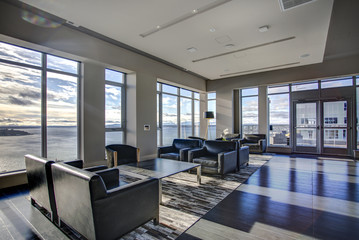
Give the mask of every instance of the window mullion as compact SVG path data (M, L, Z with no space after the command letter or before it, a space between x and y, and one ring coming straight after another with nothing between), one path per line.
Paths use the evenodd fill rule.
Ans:
M47 62L47 58L46 54L42 54L42 63L41 84L41 144L41 153L42 157L47 157L47 73L46 68Z

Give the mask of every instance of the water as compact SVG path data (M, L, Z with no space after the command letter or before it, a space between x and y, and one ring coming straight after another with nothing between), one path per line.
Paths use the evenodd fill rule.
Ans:
M32 135L14 136L0 136L0 149L1 153L0 158L0 173L20 170L25 169L24 155L28 154L32 154L37 156L41 156L41 127L33 127L31 128L13 128L16 130L21 130L29 133ZM77 127L48 127L48 159L73 160L77 158Z

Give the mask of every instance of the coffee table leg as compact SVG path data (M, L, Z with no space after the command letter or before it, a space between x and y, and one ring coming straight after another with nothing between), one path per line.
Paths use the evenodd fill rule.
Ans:
M162 181L163 180L159 179L159 199L160 205L162 202Z
M201 183L201 165L197 167L197 182L200 186Z

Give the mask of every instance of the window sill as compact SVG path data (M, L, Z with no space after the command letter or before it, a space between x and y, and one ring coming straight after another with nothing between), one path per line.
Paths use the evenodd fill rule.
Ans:
M0 174L0 189L16 186L20 185L27 184L27 178L25 169L20 171L13 172L9 173L6 173Z

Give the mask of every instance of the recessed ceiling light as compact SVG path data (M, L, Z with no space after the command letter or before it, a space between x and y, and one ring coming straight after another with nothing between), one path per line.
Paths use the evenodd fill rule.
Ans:
M236 46L233 44L227 44L223 47L225 47L225 49L231 49Z
M210 28L209 31L211 32L215 32L217 30L214 28Z
M269 30L269 26L267 25L259 27L258 31L259 29L259 32L263 32L261 33L266 32Z
M187 51L191 53L193 53L197 51L198 50L194 47L189 47L191 48L187 48Z
M198 12L198 11L199 10L195 9L193 10L192 11L193 15L194 14Z
M305 58L310 56L311 55L307 53L302 55L301 54L300 58Z
M159 29L162 27L159 25L157 25L156 28Z

